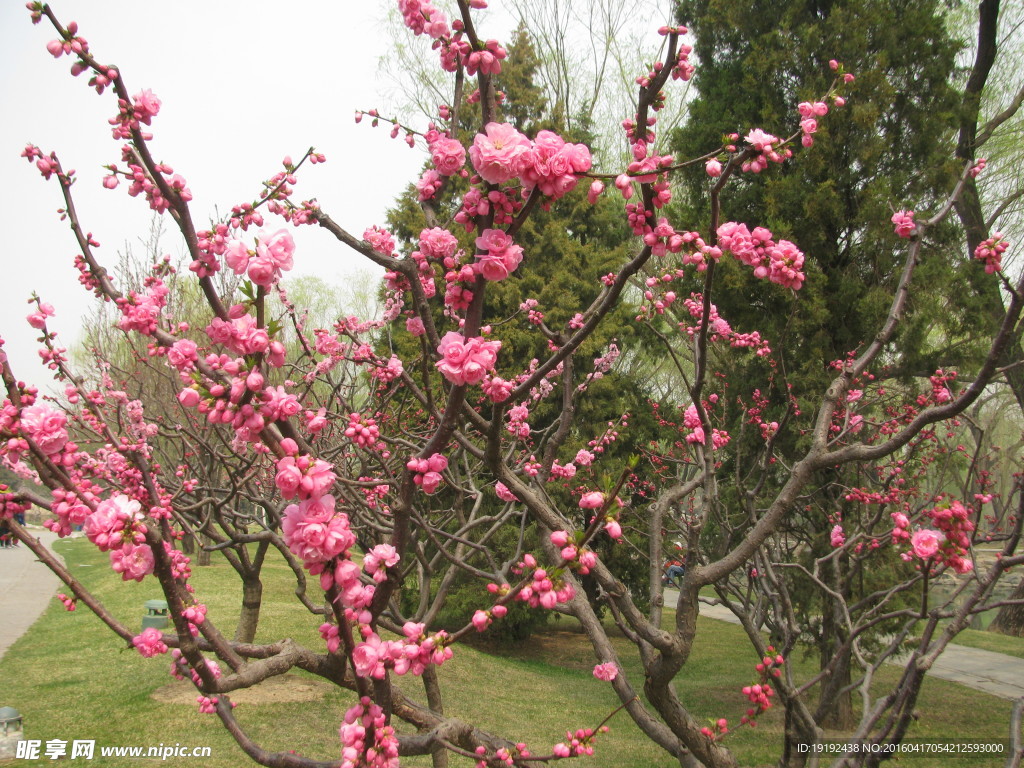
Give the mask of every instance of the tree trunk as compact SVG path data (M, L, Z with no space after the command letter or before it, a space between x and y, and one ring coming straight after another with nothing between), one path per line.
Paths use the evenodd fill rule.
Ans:
M856 725L853 714L852 691L849 687L851 677L850 668L851 650L848 646L846 651L841 655L830 674L826 676L822 684L818 708L815 714L815 720L824 728L841 731L849 731ZM826 596L822 616L822 648L820 661L823 670L835 661L835 656L845 640L835 613L838 608L830 597Z
M197 537L198 552L196 562L198 566L211 566L211 553L205 546L212 542L205 536L200 533Z
M1001 608L995 619L989 627L990 631L1018 637L1024 636L1024 604L1008 605ZM1020 600L1024 599L1024 578L1022 578L1009 599Z
M261 606L262 594L262 582L257 573L256 577L245 577L243 581L243 593L241 610L235 634L234 641L241 643L250 643L254 640L258 624Z

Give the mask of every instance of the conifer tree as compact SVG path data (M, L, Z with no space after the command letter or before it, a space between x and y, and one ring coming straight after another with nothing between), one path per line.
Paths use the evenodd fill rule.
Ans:
M827 62L839 59L857 79L850 85L843 120L819 119L813 147L802 151L801 163L772 167L760 175L748 174L723 204L722 221L743 221L795 242L806 254L807 281L797 300L727 262L714 300L722 316L740 330L760 329L775 350L774 391L762 392L774 413L798 418L799 404L789 403L788 384L802 391L821 391L835 371L829 365L855 351L856 340L873 337L881 308L888 304L898 277L898 241L888 220L899 208L929 209L963 169L954 159L953 131L957 124L960 96L951 83L959 46L946 29L943 5L932 0L786 0L758 3L757 9L721 0L680 0L677 17L691 29L699 63L694 80L698 95L691 104L688 122L675 136L674 149L691 157L721 143L723 135L758 129L779 133L800 104L826 91L834 75ZM975 352L972 330L980 298L963 291L960 304L936 306L923 291L912 296L901 338L902 358L890 357L887 370L876 372L905 382L969 360ZM853 480L823 472L814 502L787 534L806 543L805 557L819 557L829 551L830 514L853 514L841 489ZM979 272L979 265L961 256L954 227L933 234L921 266L926 284L949 286ZM805 610L821 616L816 640L824 667L844 641L827 592L809 596L809 587L793 580ZM850 695L838 693L849 680L848 667L833 669L817 716L837 728L851 725ZM700 167L689 171L684 210L694 216L707 209L708 178ZM834 588L844 594L870 587L870 574L853 572L837 561ZM743 381L763 380L765 363L757 358L744 369L728 371L734 395L748 396ZM798 445L778 446L783 457Z

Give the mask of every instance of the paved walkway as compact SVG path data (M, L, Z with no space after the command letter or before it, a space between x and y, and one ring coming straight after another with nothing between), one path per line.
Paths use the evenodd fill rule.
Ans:
M956 644L949 644L928 672L929 676L954 682L1005 699L1015 700L1024 697L1024 659L1003 654ZM720 605L709 605L702 602L700 606L701 615L714 619L739 624L739 619L727 608ZM670 605L679 593L666 589L666 604Z
M60 585L60 581L49 569L36 559L35 555L24 543L17 547L0 548L0 645L0 660L11 645L30 627L43 612ZM50 547L57 538L55 534L43 528L30 527L29 532Z

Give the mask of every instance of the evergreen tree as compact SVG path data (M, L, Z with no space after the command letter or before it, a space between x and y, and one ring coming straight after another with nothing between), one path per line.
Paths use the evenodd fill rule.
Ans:
M774 0L751 7L717 0L679 0L677 17L694 33L698 66L694 81L697 91L687 123L674 137L674 148L684 157L698 156L721 142L723 135L759 128L781 136L795 123L798 103L821 98L834 76L827 62L839 59L855 77L840 119L820 118L813 148L802 151L801 161L735 179L723 201L721 221L734 220L769 228L775 237L794 241L806 255L807 280L798 298L754 277L736 262L724 259L714 300L722 315L739 330L760 330L771 342L776 362L774 391L761 392L779 413L790 409L787 383L806 393L822 391L834 373L828 365L854 351L858 340L872 338L892 296L904 250L888 222L894 209L929 210L949 189L963 165L953 160L953 136L960 98L950 82L959 47L946 30L943 5L933 0ZM903 357L887 359L889 370L880 373L906 380L970 360L976 351L970 340L979 299L962 291L959 305L936 306L923 290L912 294L900 340ZM830 515L857 513L840 489L852 479L822 472L815 501L805 516L793 520L789 535L807 543L809 558L829 552ZM956 230L949 226L932 237L919 270L920 285L953 285L980 271L977 265L955 255ZM832 615L830 595L793 583L805 611L822 615L816 640L824 666L845 639ZM849 696L835 696L850 676L841 663L829 678L836 684L823 692L818 717L839 728L850 724ZM710 185L701 167L686 175L687 198L681 204L685 223L705 221ZM727 373L734 395L750 396L745 382L764 381L764 361L757 359ZM854 590L872 590L871 574L845 571L837 561L834 588L848 596ZM777 445L783 457L798 445Z
M502 347L496 368L502 377L511 378L528 369L531 360L547 357L549 344L557 345L572 332L568 323L594 301L601 289L600 277L616 270L636 243L621 227L621 201L606 195L592 205L587 200L585 179L573 191L530 216L514 238L525 254L521 266L504 281L487 284L486 316L505 318L501 330ZM588 383L588 396L575 408L565 411L561 393L530 403L531 449L539 457L556 448L560 464L568 463L590 440L600 437L607 424L628 413L631 442L617 441L603 448L607 471L617 473L656 431L645 381L634 373L614 370ZM569 129L561 104L550 104L537 81L540 61L527 29L521 25L514 36L495 86L503 95L498 120L508 122L530 137L543 130L552 130L570 142L592 144L594 137L581 127L587 120L578 117ZM621 304L583 345L574 360L576 385L594 371L589 362L605 355L612 344L622 349L640 344L632 309ZM624 547L607 540L594 544L603 559L625 572L625 579L639 596L647 593L646 543L640 540ZM405 252L416 249L420 231L430 225L411 186L388 214L387 226ZM467 181L453 175L431 205L439 221L449 220L458 211ZM386 341L406 359L415 359L422 341L400 332ZM527 613L507 620L507 639L521 639L538 617ZM548 492L575 507L571 494L579 484L570 478L548 484ZM548 335L538 334L523 306L527 300L535 301ZM454 589L445 610L454 625L467 618L458 614L463 602ZM565 417L574 421L553 449L552 445ZM475 242L467 235L459 245L472 254ZM634 476L624 492L643 489ZM440 328L451 322L439 315L434 318ZM628 518L623 517L624 527L629 537ZM643 515L642 503L632 511ZM593 586L583 579L585 589Z

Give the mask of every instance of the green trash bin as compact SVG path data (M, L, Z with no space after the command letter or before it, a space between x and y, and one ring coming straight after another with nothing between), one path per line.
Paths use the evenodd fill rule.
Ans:
M148 628L163 629L169 626L168 609L168 605L165 600L157 599L152 600L148 600L144 603L145 612L142 618L142 629L144 630Z

